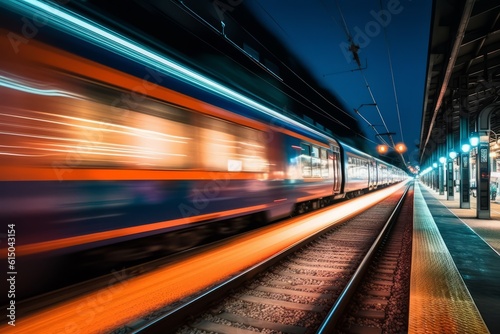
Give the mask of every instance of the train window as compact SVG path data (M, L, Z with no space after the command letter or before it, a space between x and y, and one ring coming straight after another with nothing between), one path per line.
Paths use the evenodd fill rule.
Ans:
M73 168L104 167L163 168L186 168L190 166L193 127L188 124L120 108L101 103L93 98L90 92L86 98L47 96L32 94L27 98L26 93L19 91L9 92L12 101L26 101L23 106L3 114L4 129L17 133L17 137L9 136L3 143L21 151L22 155L16 154L26 160L23 164L66 166ZM29 143L22 138L37 138L36 142ZM4 104L4 111L10 109ZM115 97L121 92L116 91Z
M329 178L333 167L333 163L328 161L328 154L326 149L305 143L301 143L301 153L300 160L302 168L302 177L307 178L313 177L318 178Z
M319 148L315 146L312 146L311 151L311 156L314 158L319 158Z
M193 128L190 124L181 123L171 120L157 117L141 113L131 112L123 119L122 123L127 131L116 133L109 135L106 145L125 145L124 151L128 149L132 154L126 156L121 160L128 165L140 168L158 168L179 169L191 167L191 159L194 154L193 147ZM120 123L117 119L112 127L117 127Z
M200 152L199 156L201 167L208 170L228 171L267 172L268 168L264 138L257 130L242 126L219 119L208 117L204 117L198 122L200 133Z
M311 154L311 148L309 144L302 143L301 146L302 151L301 154L306 156L310 156Z
M319 154L319 148L315 146L312 146L311 154L312 168L312 177L321 177L321 160Z
M101 128L102 141L88 153L87 157L96 163L100 160L106 164L113 163L141 168L162 168L177 169L190 167L190 157L192 157L193 127L189 124L177 122L177 121L128 110L120 110L115 114L105 116L112 121ZM105 113L104 107L91 109L89 105L89 111L99 111L94 117L102 117ZM88 114L85 118L90 118Z
M24 91L13 90L9 91L9 99L1 101L5 112L0 121L4 124L4 128L19 136L9 136L2 141L19 152L11 152L14 159L23 160L18 163L25 165L46 165L64 168L114 167L167 169L192 168L193 142L194 127L189 124L193 113L145 96L136 96L128 91L75 76L71 76L56 72L51 72L46 79L50 87L56 87L68 94L60 96L28 95ZM22 138L37 138L37 140L29 142Z
M9 99L3 102L4 111L0 117L5 130L19 135L2 136L6 146L11 148L11 162L29 165L69 166L73 168L106 167L144 169L190 169L205 168L209 170L253 171L266 172L268 167L264 138L260 131L203 115L186 109L144 96L138 102L122 90L77 78L72 79L54 74L53 82L62 83L66 89L75 89L74 96L47 96L32 94L27 98L25 92L14 90L9 92ZM23 138L37 138L36 143L30 143Z
M266 154L265 136L261 135L260 131L246 127L236 125L236 135L238 139L238 153L236 157L243 162L242 163L243 171L262 172L268 172L268 165Z
M81 139L88 138L92 132L93 138L101 139L94 141L93 146L84 156L87 164L110 166L114 165L138 168L181 169L192 167L191 157L195 154L192 146L194 129L192 125L167 118L168 113L160 117L145 113L122 109L115 107L113 113L108 112L109 106L87 101L82 103L74 114L80 114L85 120L86 125L93 121L105 120L107 121L86 132L80 132ZM180 110L164 104L164 110L171 109L173 114L179 114ZM147 108L145 103L143 108Z
M360 179L364 180L368 178L368 169L367 160L356 156L351 156L353 157L349 157L348 162L349 175L354 179Z
M329 159L329 169L331 170L331 174L333 178L333 190L336 191L340 191L342 174L341 172L340 161L340 153L338 149L336 150L334 146L333 149L333 153L331 157L331 159Z
M321 148L320 152L321 156L320 155L321 161L321 177L324 178L329 178L330 175L329 172L330 171L328 163L328 155L326 149L322 148Z
M355 164L354 157L353 159L350 155L348 158L348 173L349 177L354 178L356 169L355 168Z
M302 176L305 177L312 177L312 171L311 150L311 146L307 144L303 143L301 145L302 150L300 158L302 169Z
M231 130L231 124L214 118L204 117L196 124L199 126L199 139L198 143L199 153L197 157L197 165L203 169L210 170L224 171L228 170L228 164L232 172L233 171L242 171L242 164L237 165L235 157L237 149L236 148L236 139Z

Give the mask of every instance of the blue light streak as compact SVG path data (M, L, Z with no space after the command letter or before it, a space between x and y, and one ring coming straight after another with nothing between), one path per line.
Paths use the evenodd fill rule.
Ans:
M267 107L258 103L239 93L231 90L216 82L178 64L151 50L146 48L123 36L78 14L70 11L58 5L35 0L20 0L18 1L1 1L3 5L23 15L34 16L38 15L47 19L47 23L60 30L104 49L109 50L145 66L154 68L159 71L177 78L223 97L257 110L267 115L281 120L296 127L313 133L318 136L327 139L332 139L320 132L310 128Z
M78 98L78 96L70 93L58 90L52 89L41 89L32 87L20 82L16 81L13 79L0 75L0 86L8 88L33 94L48 96L55 96L73 98Z

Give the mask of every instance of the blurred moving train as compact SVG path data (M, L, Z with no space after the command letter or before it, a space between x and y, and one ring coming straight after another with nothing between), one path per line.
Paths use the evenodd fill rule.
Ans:
M83 18L66 17L53 10L36 38L27 39L12 27L22 22L21 15L42 15L44 10L37 7L20 8L8 7L0 22L0 148L1 162L0 221L15 224L17 263L43 263L43 272L59 270L55 260L70 254L86 254L78 259L91 258L98 262L113 263L186 248L213 234L231 233L257 221L266 222L328 205L335 199L353 196L401 181L407 177L405 172L251 100L122 37L100 27L87 27ZM2 258L6 256L5 244L1 244Z

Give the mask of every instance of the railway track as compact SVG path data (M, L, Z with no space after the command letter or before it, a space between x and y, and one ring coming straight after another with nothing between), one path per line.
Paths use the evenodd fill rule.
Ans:
M361 282L346 304L344 312L338 316L338 321L329 324L330 333L333 329L338 333L356 333L371 334L394 333L406 333L408 325L409 287L411 263L413 216L413 189L411 189L399 214L395 223L374 256Z
M338 328L340 319L350 318L342 315L346 310L352 310L347 305L354 294L353 290L361 280L371 261L376 255L380 244L384 243L386 233L391 225L387 222L394 220L403 202L403 189L370 209L314 239L295 246L282 252L273 258L189 300L156 312L116 331L118 333L139 332L143 333L172 332L174 328L177 334L192 333L253 333L257 332L274 333L312 333L316 332L331 333Z

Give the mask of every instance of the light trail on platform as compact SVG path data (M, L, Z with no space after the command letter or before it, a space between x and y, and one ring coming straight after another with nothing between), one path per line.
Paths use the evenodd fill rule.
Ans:
M248 268L254 266L277 253L291 246L312 234L344 220L363 211L404 186L406 182L401 183L333 206L314 213L298 217L236 237L220 246L214 247L208 251L167 265L137 277L129 277L126 269L115 272L107 287L58 304L25 317L16 319L16 327L5 325L0 328L0 332L19 333L97 333L108 332L162 307L203 290Z

